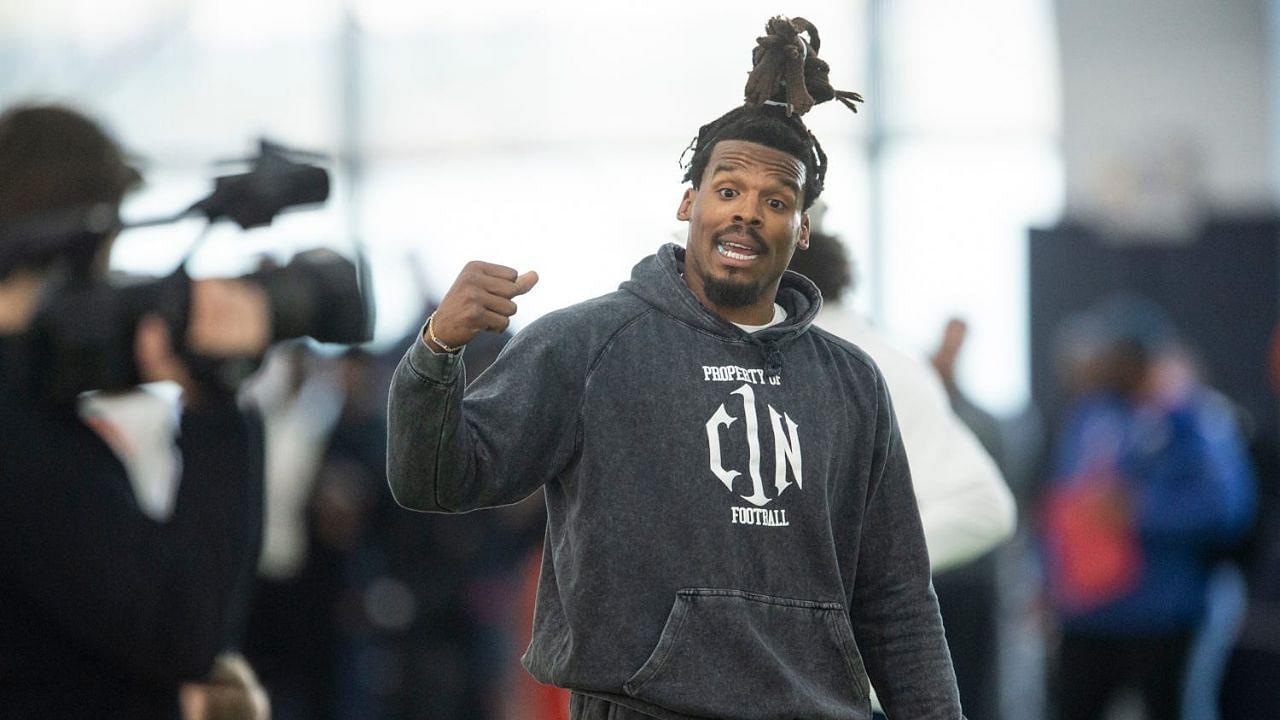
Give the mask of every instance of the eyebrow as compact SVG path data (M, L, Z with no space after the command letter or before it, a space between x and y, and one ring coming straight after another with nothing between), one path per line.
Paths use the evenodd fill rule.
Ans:
M801 191L800 185L795 181L788 177L780 177L774 176L779 185L791 191L796 198L800 197Z
M727 163L722 161L713 170L713 176L725 172L732 172L742 168L740 165Z
M798 198L801 192L801 187L795 180L781 173L768 173L779 185L789 190ZM713 178L723 172L731 173L742 168L743 166L722 161L712 171Z

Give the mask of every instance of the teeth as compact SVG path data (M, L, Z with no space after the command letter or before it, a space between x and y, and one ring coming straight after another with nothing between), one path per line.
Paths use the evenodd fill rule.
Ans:
M745 261L755 259L756 255L753 253L749 254L731 251L723 244L718 243L716 246L717 250L720 254L733 259Z

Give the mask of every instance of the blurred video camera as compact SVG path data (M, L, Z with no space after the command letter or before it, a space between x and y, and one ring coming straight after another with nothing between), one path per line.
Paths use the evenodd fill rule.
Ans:
M232 386L248 374L244 359L214 360L193 357L181 347L189 316L192 281L185 270L186 260L172 273L164 278L124 284L92 274L92 254L108 235L134 228L166 224L201 215L211 224L227 218L245 229L267 226L283 211L326 202L330 187L328 171L307 161L316 157L296 153L264 140L246 172L216 177L213 193L176 215L124 224L110 205L83 207L0 227L0 278L11 268L40 259L56 259L55 280L45 289L33 326L29 376L40 385L40 393L52 401L70 401L84 391L125 389L141 382L133 352L135 332L143 316L153 314L164 318L179 349L201 374ZM327 343L360 343L371 338L372 315L365 269L335 252L316 248L296 254L286 265L250 273L238 278L258 284L268 296L273 342L304 337Z

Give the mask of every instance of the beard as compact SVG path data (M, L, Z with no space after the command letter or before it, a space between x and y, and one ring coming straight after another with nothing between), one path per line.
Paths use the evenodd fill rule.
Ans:
M738 281L713 277L705 273L700 273L704 292L710 302L719 307L736 308L749 306L759 302L766 288L763 282Z

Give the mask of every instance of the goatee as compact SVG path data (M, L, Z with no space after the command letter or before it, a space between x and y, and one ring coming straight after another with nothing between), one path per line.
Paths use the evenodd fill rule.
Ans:
M710 302L718 307L737 308L753 305L761 299L764 291L764 282L742 282L726 279L717 278L700 272L704 293Z

